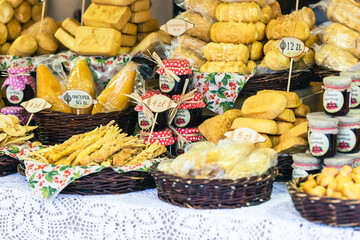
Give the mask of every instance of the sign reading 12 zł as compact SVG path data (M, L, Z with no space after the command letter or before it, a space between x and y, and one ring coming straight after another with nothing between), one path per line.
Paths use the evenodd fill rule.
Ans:
M309 50L302 41L296 38L290 37L284 37L286 38L282 38L277 46L281 54L287 57L291 58L295 58L299 56L305 52L308 52Z

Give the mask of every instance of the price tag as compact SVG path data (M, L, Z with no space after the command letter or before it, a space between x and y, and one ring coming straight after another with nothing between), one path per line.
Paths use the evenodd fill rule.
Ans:
M179 36L186 32L188 30L194 27L195 25L189 22L182 19L170 19L166 24L162 25L160 29L168 33L173 36Z
M96 103L96 102L87 92L79 90L68 90L70 91L66 91L62 96L61 94L61 98L65 104L66 104L72 108L80 109L84 109L89 107Z
M177 106L175 102L174 102L169 98L163 95L155 95L143 101L149 107L151 111L158 113L163 112L171 108L175 108Z
M242 141L246 141L251 142L255 144L256 143L265 142L266 140L267 139L260 134L252 129L248 128L237 128L239 129L225 133L224 135L230 139L232 139Z
M36 113L41 111L45 109L51 108L53 106L45 100L41 98L34 98L30 100L25 102L21 103L21 107L22 105L26 110L27 112L32 113Z
M287 57L291 58L295 58L301 55L302 53L306 52L310 51L309 50L302 41L296 38L290 37L284 37L286 38L282 38L277 46L280 51L281 54Z

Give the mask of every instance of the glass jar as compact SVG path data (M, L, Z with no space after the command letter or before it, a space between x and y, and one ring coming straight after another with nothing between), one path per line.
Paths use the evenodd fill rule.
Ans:
M349 77L352 79L351 90L351 101L350 108L353 109L360 109L360 72L358 71L354 72L342 72L341 71L340 76Z
M206 105L203 100L203 95L199 93L195 93L192 98L187 100L180 104L178 108L174 118L172 124L173 125L178 128L193 128L197 127L201 124L202 116L202 110ZM180 95L173 95L172 98L175 102L179 102L180 101L182 96Z
M330 118L319 118L311 119L310 117L309 123L308 136L309 148L311 155L317 158L327 158L331 157L335 155L337 150L337 134L339 133L338 126L338 120Z
M333 116L342 116L346 115L349 111L350 107L350 93L351 89L350 88L352 81L352 79L348 77L343 77L333 76L331 77L325 77L323 80L325 90L323 96L323 106L326 113Z
M197 128L176 128L176 130L182 137L188 141L188 143L186 142L181 143L179 140L179 136L175 135L174 136L175 143L171 146L170 147L170 154L173 156L178 156L186 152L185 149L189 144L203 140L204 138L199 131L199 129Z
M360 166L360 151L359 151L355 153L351 153L345 154L339 153L337 154L338 156L349 157L353 159L352 169L353 168L355 168Z
M174 79L169 78L164 68L160 68L156 71L159 75L159 85L161 92L166 93L172 95L176 94L180 94L183 92L186 81L186 79L190 80L190 77L192 72L190 68L189 69L190 63L188 60L182 59L168 59L162 61L164 65L164 67L168 69L180 78L179 82ZM187 92L189 87L189 83L186 87L185 92Z
M332 167L337 169L338 170L345 166L350 166L352 167L354 161L352 157L341 155L335 155L334 157L330 158L325 158L324 161L324 167L329 168L327 167Z
M170 146L174 144L175 142L175 140L170 129L167 129L163 131L157 131L152 133L151 135L150 142L148 143L152 144L156 142L157 140L159 145L162 145L167 147L168 151L170 150ZM142 143L146 144L150 135L150 132L144 131L140 131L140 136L139 138L144 142Z
M321 112L314 112L307 114L306 117L309 122L311 119L322 118L332 118L332 116L325 114L327 113Z
M26 109L20 106L19 107L15 106L12 106L14 107L5 107L1 109L1 113L5 115L15 115L19 120L21 125L26 125L28 120L29 120L30 114L25 110Z
M337 151L343 153L354 153L359 151L360 139L360 116L356 115L348 114L347 116L341 117L337 117L335 118L339 120L339 133L337 137Z
M5 81L2 87L4 96L6 96L5 101L6 106L20 106L21 103L29 100L35 97L35 80L30 74L30 67L15 67L13 68L9 68L7 71L9 75Z
M315 158L309 153L299 153L293 155L293 159L294 163L292 165L293 170L292 175L292 179L294 180L300 177L305 177L311 174L316 174L320 172L321 166L321 160L317 158Z

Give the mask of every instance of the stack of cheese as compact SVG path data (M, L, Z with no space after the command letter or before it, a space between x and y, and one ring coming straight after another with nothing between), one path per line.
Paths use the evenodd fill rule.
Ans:
M300 100L296 93L290 92L271 90L264 90L253 96L246 99L242 107L242 117L235 119L232 124L231 129L244 128L250 128L262 134L267 139L266 142L258 144L261 147L272 147L281 154L291 154L300 152L304 152L307 148L307 122L305 117L310 111L309 107L300 103Z
M339 71L344 71L350 68L359 62L360 56L360 3L353 0L331 0L325 9L328 19L332 21L332 22L319 27L322 42L325 44L320 47L316 48L316 63L320 66L327 67Z
M0 49L1 54L6 54L24 57L35 55L50 54L55 52L58 48L58 43L54 36L54 34L58 27L56 21L51 18L45 18L43 25L41 34L40 32L40 22L42 10L42 5L36 0L0 0Z
M281 11L279 3L274 0L266 1L257 1L249 2L240 0L232 3L221 3L216 7L215 14L216 18L219 22L212 25L210 33L213 42L208 44L204 50L204 56L208 62L201 67L200 71L205 72L225 72L248 73L252 71L256 65L255 61L260 60L263 54L262 50L263 46L262 42L265 36L265 32L266 24L272 19L281 15Z
M290 59L282 55L277 47L281 38L292 37L302 40L309 49L313 44L319 40L318 35L310 36L310 30L315 26L315 14L310 8L305 7L298 11L295 11L288 15L284 15L269 22L266 28L266 36L269 41L265 44L263 49L265 56L260 66L269 68L276 71L286 70L290 68ZM308 69L315 61L315 53L313 49L310 49L310 51L305 53L294 59L294 69Z

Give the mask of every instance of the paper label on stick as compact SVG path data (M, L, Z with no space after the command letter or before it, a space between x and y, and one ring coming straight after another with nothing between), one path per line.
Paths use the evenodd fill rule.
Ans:
M45 109L51 108L53 106L45 100L41 98L34 98L30 100L25 102L21 103L21 107L22 105L26 110L27 112L32 113L36 113L41 111Z
M93 104L95 103L95 102L89 93L79 90L68 90L70 91L66 91L62 96L61 94L61 99L62 99L64 103L73 108L80 109L88 108L89 107Z
M180 36L186 32L188 30L194 27L195 25L189 22L182 19L170 19L166 24L162 25L160 29L168 33L173 36Z
M174 102L169 98L165 96L161 95L155 95L143 101L149 107L151 111L158 113L163 112L171 108L175 108L177 106L175 102Z
M302 53L306 52L310 51L309 50L302 41L296 38L290 37L285 37L280 40L278 46L277 46L281 54L287 57L291 58L295 58L301 55Z
M242 141L246 141L251 142L255 144L256 143L265 142L266 140L267 139L254 130L249 128L237 128L239 129L225 133L224 135L230 139Z

